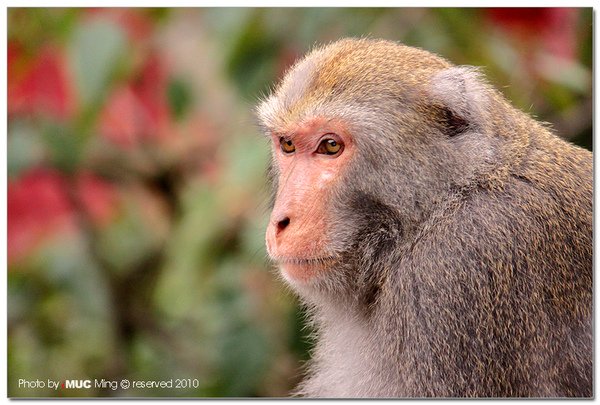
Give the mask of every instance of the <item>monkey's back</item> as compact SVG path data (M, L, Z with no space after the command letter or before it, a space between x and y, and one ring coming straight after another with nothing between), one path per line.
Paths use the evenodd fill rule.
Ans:
M502 182L491 187L481 184L449 195L445 207L432 218L429 231L415 244L407 258L401 262L396 277L400 293L412 292L404 303L409 310L406 323L415 327L411 336L418 336L418 340L405 342L412 348L413 385L406 395L427 396L480 396L559 397L592 395L592 162L591 153L575 147L544 131L540 136L533 137L522 164L512 170Z

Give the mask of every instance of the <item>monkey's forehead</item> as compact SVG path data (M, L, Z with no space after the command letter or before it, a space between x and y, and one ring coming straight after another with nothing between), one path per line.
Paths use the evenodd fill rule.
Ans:
M293 66L270 97L258 107L258 117L266 127L276 127L305 115L318 106L339 102L355 102L359 100L368 100L375 103L383 95L400 98L407 92L424 85L434 73L452 65L443 59L428 52L389 41L360 39L344 39L314 50Z
M390 41L383 40L353 39L345 39L317 49L307 55L304 62L308 62L314 67L312 87L320 89L332 89L340 86L354 84L362 89L366 85L377 86L382 85L392 87L395 83L414 84L420 84L438 70L451 66L449 62L429 52ZM289 75L292 80L297 76L296 68L292 68Z

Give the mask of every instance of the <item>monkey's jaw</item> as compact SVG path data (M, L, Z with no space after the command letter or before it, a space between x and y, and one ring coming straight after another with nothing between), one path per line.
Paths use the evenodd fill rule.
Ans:
M333 259L328 257L329 258L311 258L303 259L295 258L291 259L287 258L280 258L277 260L282 275L288 283L295 284L299 283L304 284L314 281L327 271L327 269L333 261Z
M280 270L284 278L287 282L291 284L300 283L306 283L312 280L316 277L316 273L318 273L318 269L316 269L312 266L301 265L295 264L290 264L286 263L280 265Z

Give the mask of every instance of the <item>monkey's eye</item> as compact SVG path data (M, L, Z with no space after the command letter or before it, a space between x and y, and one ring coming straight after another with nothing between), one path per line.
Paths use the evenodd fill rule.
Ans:
M343 143L331 138L327 138L322 141L319 145L316 152L320 154L333 155L339 154L343 149Z
M284 153L289 154L293 153L295 151L295 147L293 143L290 139L285 139L284 137L280 137L279 142L280 140L280 145L281 149Z

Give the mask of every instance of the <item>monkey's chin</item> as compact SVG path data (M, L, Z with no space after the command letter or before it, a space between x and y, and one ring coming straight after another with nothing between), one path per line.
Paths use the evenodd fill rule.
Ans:
M302 284L304 285L309 284L319 279L326 271L326 267L324 264L310 263L280 263L279 268L284 279L289 283L294 285L298 284Z

